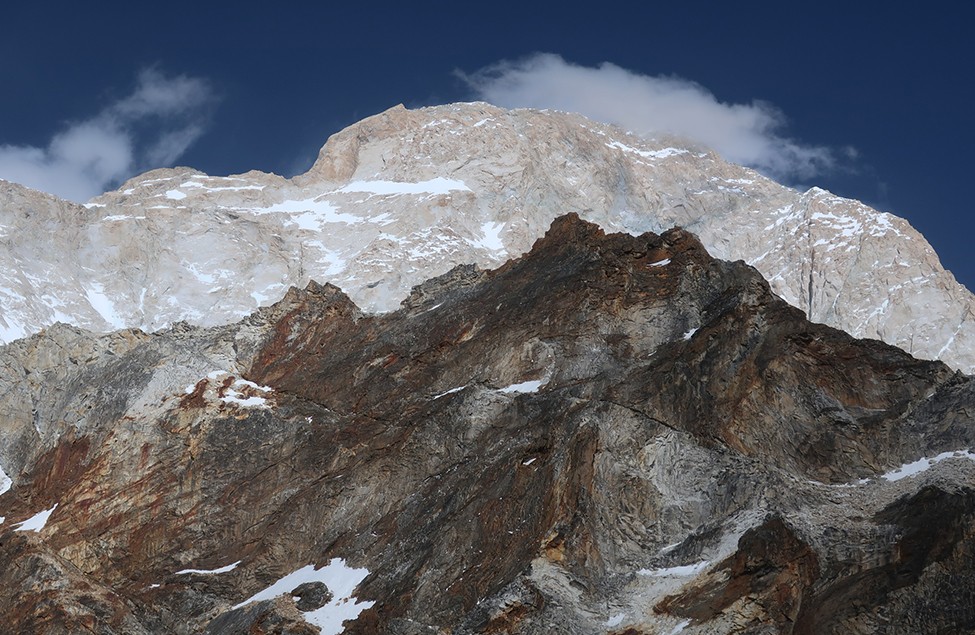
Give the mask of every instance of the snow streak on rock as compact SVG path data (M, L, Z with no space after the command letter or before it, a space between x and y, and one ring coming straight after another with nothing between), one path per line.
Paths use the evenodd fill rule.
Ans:
M49 509L39 512L28 519L16 525L14 531L33 531L39 533L45 528L49 518L59 504L56 504Z

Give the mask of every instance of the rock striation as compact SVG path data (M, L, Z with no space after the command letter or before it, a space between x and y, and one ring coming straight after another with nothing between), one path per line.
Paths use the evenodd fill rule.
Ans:
M304 287L312 279L337 285L367 312L394 310L413 286L465 263L492 268L527 251L557 215L571 211L611 232L659 232L676 225L694 232L715 257L749 262L768 279L774 292L815 320L859 336L880 339L926 359L939 359L967 373L975 369L975 324L972 295L942 268L930 245L904 220L816 188L799 193L679 139L645 139L563 112L502 109L477 102L411 110L400 106L366 119L330 137L310 171L292 179L256 172L217 178L186 168L154 170L80 206L0 181L0 341L10 342L59 321L102 332L128 327L153 332L183 320L206 326L230 323L282 298L290 286Z
M491 271L464 266L414 289L398 311L366 314L337 286L312 283L235 324L211 327L180 324L151 335L133 329L100 336L62 324L0 349L1 463L13 486L0 496L0 609L11 632L52 633L616 633L943 633L975 630L971 590L975 581L975 431L967 414L975 405L974 381L939 362L918 360L897 348L816 324L776 296L761 275L747 264L713 259L690 231L607 235L597 226L572 215L558 218L526 254Z

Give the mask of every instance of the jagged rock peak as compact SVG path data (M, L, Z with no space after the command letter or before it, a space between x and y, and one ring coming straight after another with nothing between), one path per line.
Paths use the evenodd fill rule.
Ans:
M742 263L716 260L685 230L640 234L610 233L571 214L556 221L525 255L492 270L457 269L436 284L436 302L365 316L334 286L311 284L231 326L95 335L63 325L0 349L0 426L0 464L13 483L0 498L0 611L10 632L176 633L274 632L417 633L576 633L883 632L893 622L915 633L966 632L975 622L965 605L974 581L975 476L974 379L874 340L860 340L807 319L775 295L758 272Z

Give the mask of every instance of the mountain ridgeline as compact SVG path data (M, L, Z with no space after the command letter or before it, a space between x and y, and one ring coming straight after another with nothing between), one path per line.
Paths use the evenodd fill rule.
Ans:
M0 341L11 342L60 321L100 332L135 327L151 333L182 321L206 326L230 323L282 298L289 287L329 282L343 289L364 311L394 311L413 286L463 263L493 268L527 251L557 216L571 211L609 231L638 234L680 226L695 233L714 257L745 261L760 270L776 293L815 321L898 346L919 357L940 360L966 373L975 368L975 313L972 295L942 268L929 244L902 219L815 188L801 194L677 138L644 139L564 112L502 109L476 102L412 110L396 107L331 136L311 170L292 179L256 172L217 178L186 168L157 170L135 178L81 207L10 183L0 183Z

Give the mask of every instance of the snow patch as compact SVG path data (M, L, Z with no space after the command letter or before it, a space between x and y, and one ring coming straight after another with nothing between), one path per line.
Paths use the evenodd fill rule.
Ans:
M957 450L955 451L945 452L933 457L926 457L910 463L905 464L894 470L883 474L882 477L888 481L892 482L900 480L907 477L911 477L927 470L934 464L947 459L956 458L962 458L975 461L975 454L968 450Z
M505 225L505 222L494 222L488 221L481 225L482 238L475 241L468 241L472 246L487 249L493 251L504 251L505 247L501 239L501 232Z
M627 152L634 153L645 158L660 159L687 153L689 150L670 147L654 151L647 151L641 150L628 146L617 141L613 141L604 145L610 148L617 149Z
M853 488L862 486L868 484L871 480L868 478L863 478L852 482L837 484L828 484L813 480L808 480L807 482L818 486L836 488Z
M0 465L0 495L1 495L10 489L12 485L12 480L5 472Z
M273 388L266 386L262 386L250 381L242 379L236 379L231 387L227 388L225 392L225 396L221 397L221 401L225 403L231 403L240 407L249 408L265 406L267 399L256 395L248 396L234 389L247 387L252 390L266 393L273 392Z
M429 180L415 183L388 181L354 181L334 192L337 193L367 193L371 195L393 196L406 194L411 195L434 195L447 194L453 191L473 191L462 181L439 177Z
M421 126L421 129L425 129L445 124L449 124L451 120L444 119L435 121L429 122Z
M217 280L217 275L200 270L198 263L189 263L184 260L180 264L186 268L199 282L206 284L214 284Z
M532 380L514 384L498 389L498 392L505 393L536 393L542 386L546 385L548 380L544 379L545 380Z
M647 266L655 267L659 267L668 265L671 261L671 259L667 258L653 263L651 263Z
M881 212L872 217L873 223L869 229L869 235L876 237L884 236L887 232L892 232L900 237L908 238L893 225L892 220L896 217L886 212Z
M823 225L839 232L839 237L844 238L853 238L861 234L862 227L862 223L858 220L850 216L819 212L815 212L810 216L810 220L817 221L823 221ZM840 242L833 245L829 250L847 244L844 242Z
M169 181L178 178L175 176L168 177L164 177L152 179L142 180L138 185L143 188L146 184L162 182ZM127 192L131 192L133 190L126 190Z
M16 525L14 531L33 531L38 533L42 531L46 525L50 516L58 506L56 503L52 508L43 511L36 514L30 518Z
M346 269L348 263L342 256L340 252L330 249L320 240L307 240L304 245L320 250L320 255L316 260L318 264L325 268L321 271L321 275L327 278L331 278L337 275Z
M686 341L691 339L693 336L698 330L698 328L692 328L686 332L682 335L682 339Z
M103 285L92 281L91 288L86 289L86 295L90 305L103 319L107 323L117 330L125 328L124 320L117 313L114 303L105 295Z
M432 397L432 400L435 400L445 396L451 394L464 390L467 386L456 387L436 395Z
M605 627L612 628L618 626L623 622L626 617L626 613L619 613L607 619L604 625Z
M27 330L21 325L13 321L12 316L0 316L0 342L7 343L23 338L27 336Z
M169 190L165 192L166 198L173 200L181 200L186 198L186 194L178 190Z
M232 389L227 389L225 396L219 398L223 403L232 404L245 408L252 408L264 406L267 401L264 397L252 396L248 397Z
M319 609L303 612L304 619L310 623L321 628L322 635L337 635L345 630L342 622L355 620L362 611L374 605L373 601L356 602L353 593L355 589L370 572L364 568L359 569L347 567L342 558L336 558L317 570L313 565L308 565L285 576L266 588L232 608L237 609L249 603L272 599L281 595L291 595L293 589L304 583L313 582L320 582L326 585L333 595L333 600Z
M676 625L670 632L669 635L676 635L684 630L690 624L690 620L684 620Z
M950 337L935 356L936 359L940 359L943 354L954 344L955 339L962 327L965 322L963 321L956 328Z
M682 577L693 576L698 574L704 570L711 564L710 561L702 561L696 564L658 569L640 569L637 573L640 575L654 577L669 577L673 576Z
M186 575L190 574L211 575L226 573L235 569L241 562L239 559L238 561L220 568L210 570L194 569L186 569L175 572L175 575Z
M232 386L237 387L248 387L252 389L267 393L273 392L273 388L269 386L263 386L251 381L245 379L237 378Z
M266 407L267 399L258 395L248 395L241 390L246 388L250 392L272 393L274 389L269 386L263 386L251 381L241 378L237 378L227 387L222 389L224 394L220 397L220 401L227 404L233 404L239 407L245 408ZM222 370L212 371L206 375L206 380L214 382L222 378L232 376L229 372ZM188 395L193 393L196 389L196 384L189 384L184 389L184 393Z
M190 180L180 184L179 188L197 188L202 189L208 192L229 191L243 191L248 190L261 191L266 187L263 185L225 186L211 187L197 181Z
M339 223L349 225L361 223L362 219L352 214L342 213L330 202L318 197L313 199L291 200L286 200L267 207L259 208L246 208L246 211L259 214L276 213L286 213L294 215L290 222L300 228L320 231L323 225L331 223Z

